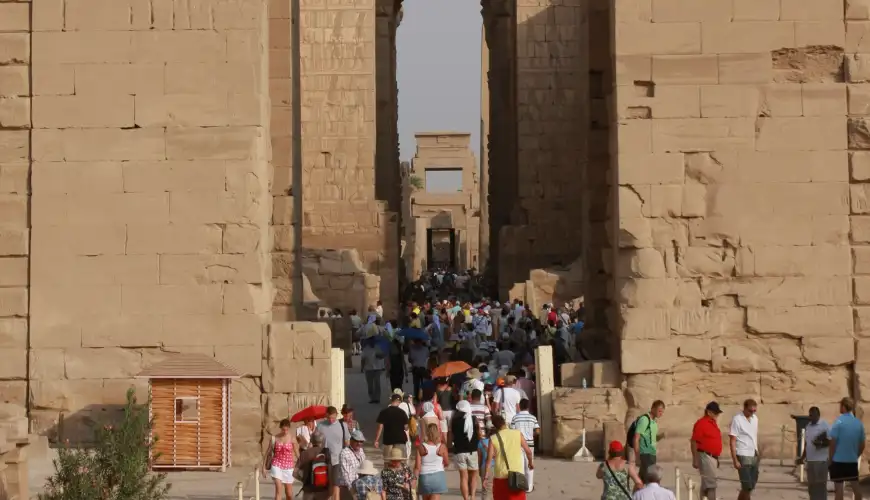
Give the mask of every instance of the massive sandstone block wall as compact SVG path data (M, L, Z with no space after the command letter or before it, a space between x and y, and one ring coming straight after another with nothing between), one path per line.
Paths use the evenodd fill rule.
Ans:
M13 32L0 34L0 111L0 168L3 190L3 255L2 291L3 337L3 369L4 397L23 404L26 390L33 432L61 433L74 440L82 426L94 423L123 400L126 387L144 388L144 382L132 377L170 352L199 352L212 355L242 371L247 377L235 384L234 411L258 417L234 419L233 430L241 444L259 442L263 334L270 319L271 291L268 231L271 204L265 52L265 5L259 1L151 2L136 0L43 0L0 4L0 30ZM33 318L29 325L29 353L25 328L27 315ZM30 248L25 245L29 226Z
M618 226L614 227L616 300L619 304L622 372L627 376L627 401L631 417L644 410L658 397L670 405L664 419L666 455L686 455L687 420L698 415L707 400L717 399L731 415L746 397L760 401L762 448L778 454L780 426L792 426L790 414L804 414L810 405L820 405L826 418L835 416L837 399L850 394L866 402L868 290L867 285L867 156L868 75L866 71L870 48L863 40L870 25L868 2L835 0L754 0L750 1L628 0L617 3L614 10L615 98L612 153L618 204Z

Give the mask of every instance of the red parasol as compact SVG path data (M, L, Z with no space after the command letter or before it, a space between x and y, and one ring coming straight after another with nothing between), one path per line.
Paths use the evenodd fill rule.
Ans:
M470 365L462 361L450 361L435 368L432 372L432 378L447 378L456 374L466 372L472 368Z
M291 422L303 422L307 420L317 420L325 418L327 414L327 407L320 405L314 405L303 409L294 414L291 418Z

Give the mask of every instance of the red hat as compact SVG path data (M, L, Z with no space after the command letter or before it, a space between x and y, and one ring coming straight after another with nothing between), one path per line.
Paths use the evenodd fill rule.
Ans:
M622 443L618 441L612 441L609 445L609 452L614 453L620 453L624 451L624 448Z

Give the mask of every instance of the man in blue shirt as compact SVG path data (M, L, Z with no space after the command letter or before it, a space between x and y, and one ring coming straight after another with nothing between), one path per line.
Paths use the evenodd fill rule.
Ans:
M858 459L863 454L865 446L865 430L863 424L854 414L855 402L850 398L843 398L840 403L841 415L834 423L829 433L830 437L829 458L830 464L829 468L830 478L835 484L835 500L844 500L844 483L848 480L856 500L862 500L858 479Z

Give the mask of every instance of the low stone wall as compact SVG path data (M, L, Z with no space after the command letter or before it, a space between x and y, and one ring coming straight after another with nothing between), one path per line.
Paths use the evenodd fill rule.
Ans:
M587 430L587 448L597 457L603 456L606 444L612 440L626 441L626 430L636 417L648 410L655 399L662 399L666 404L665 414L659 421L660 438L657 445L659 460L687 461L691 456L688 442L695 421L702 416L707 400L689 396L705 391L708 383L702 378L679 380L672 374L649 374L629 377L621 388L575 388L557 387L553 396L553 407L555 455L561 457L572 457L581 446L581 435L584 424ZM796 453L796 440L795 425L792 415L806 415L812 403L759 404L759 443L761 455L768 458L794 458ZM744 398L745 375L735 374L728 375L718 374L716 381L716 399L724 411L718 422L726 449L731 418L741 410ZM840 414L835 402L819 402L823 417L830 421Z
M581 448L583 427L587 429L587 447L595 456L602 456L605 445L605 425L622 421L628 409L623 392L618 388L594 388L582 389L557 387L553 394L554 444L554 454L559 457L571 457Z
M27 418L21 406L13 404L0 404L0 499L7 500L25 500L30 498L28 474L28 453L31 443L31 438L27 433Z

